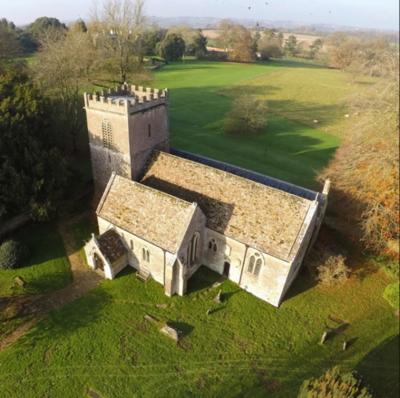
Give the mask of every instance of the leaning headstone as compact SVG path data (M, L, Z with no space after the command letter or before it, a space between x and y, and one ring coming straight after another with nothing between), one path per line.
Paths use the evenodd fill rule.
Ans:
M211 309L207 309L206 314L207 316L210 315Z
M217 303L221 303L221 295L222 291L220 290L219 289L218 293L214 299L215 302Z
M216 288L220 286L222 283L220 282L215 282L214 284L213 282L212 288Z
M328 333L329 332L325 331L322 336L321 339L320 344L324 344L326 342L328 335Z
M349 342L345 341L344 340L342 348L344 352L345 351L347 350L348 343Z
M151 322L155 323L159 321L154 317L148 314L145 314L144 317L144 319L150 322Z
M18 276L17 275L14 279L15 284L21 287L24 287L26 283L24 279L22 277Z
M160 309L165 309L169 306L166 304L156 304L156 307Z
M179 334L180 334L178 330L166 324L160 329L160 332L166 335L172 339L176 342L180 341L179 340Z

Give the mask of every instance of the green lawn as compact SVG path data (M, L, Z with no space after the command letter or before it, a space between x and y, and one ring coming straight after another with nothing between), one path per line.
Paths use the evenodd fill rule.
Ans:
M303 379L321 374L325 368L338 364L347 369L358 367L367 380L378 393L375 397L396 398L398 391L398 354L396 350L398 326L392 310L380 296L387 281L382 273L375 273L363 278L355 278L340 288L326 289L311 286L308 278L303 276L298 279L287 300L277 309L241 290L235 284L225 281L222 286L223 303L218 305L213 300L218 290L210 287L218 276L205 269L198 272L189 285L191 292L188 296L169 299L164 296L162 286L152 281L147 284L138 281L132 272L126 272L114 281L107 281L83 298L52 314L12 347L0 354L0 392L2 397L85 397L89 390L95 391L102 397L262 397L294 397ZM179 346L159 333L156 326L142 319L147 312L162 321L169 321L185 333ZM347 325L342 334L335 335L323 346L317 344L326 326L339 327L329 316L345 321ZM345 353L341 348L344 339L354 341ZM210 308L216 311L207 316L206 311ZM156 308L161 303L167 304L167 308Z
M72 281L72 276L70 270L68 259L66 257L62 241L54 224L33 224L20 230L13 238L21 241L29 247L30 254L29 260L21 268L13 270L0 270L0 297L4 296L28 294L38 294L59 289L63 287ZM16 285L14 280L16 276L22 277L26 283L23 288Z
M283 73L308 76L321 69L312 65L290 61L283 61L256 65L191 61L184 64L177 64L166 67L156 73L154 85L160 87L168 87L171 91L170 107L172 144L177 148L199 153L285 180L310 187L316 187L315 176L327 163L339 144L339 138L320 129L307 125L303 119L290 117L276 111L284 105L289 107L285 100L278 106L276 98L271 96L286 90L285 79L275 83L275 87L270 86L275 77ZM259 136L232 137L223 132L224 120L230 109L233 97L250 93L265 97L269 104L268 125ZM338 85L343 85L342 76L323 68L324 73L314 83L315 91L326 74L334 73ZM299 107L300 101L304 99L300 90L292 98L293 106ZM311 106L303 104L302 115L307 114L313 121ZM325 109L327 116L331 110L327 106Z

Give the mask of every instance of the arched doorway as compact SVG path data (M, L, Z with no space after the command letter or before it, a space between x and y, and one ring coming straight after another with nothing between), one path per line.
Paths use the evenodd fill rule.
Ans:
M199 234L195 233L192 238L188 247L187 252L187 262L189 267L194 266L198 258L198 252Z
M102 271L104 271L104 263L103 261L97 253L94 253L93 256L94 263L96 271L98 269Z
M230 268L230 263L226 261L224 263L223 276L227 277L229 276Z

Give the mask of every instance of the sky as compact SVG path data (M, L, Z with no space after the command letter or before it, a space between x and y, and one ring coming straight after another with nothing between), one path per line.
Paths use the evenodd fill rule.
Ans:
M394 30L399 30L399 0L146 0L146 12L147 16L170 17L195 16L200 17L235 18L246 18L258 20L283 21L291 21L300 23L325 24ZM55 17L65 22L80 18L87 19L94 0L0 0L0 17L4 17L19 25L26 24L41 16Z

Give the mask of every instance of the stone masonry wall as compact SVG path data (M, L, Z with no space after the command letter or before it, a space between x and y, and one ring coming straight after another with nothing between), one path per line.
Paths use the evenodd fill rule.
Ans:
M128 250L128 261L129 265L140 271L143 266L146 269L150 272L153 279L162 284L164 284L164 269L165 255L164 250L148 242L141 238L127 232L109 223L108 221L98 217L99 233L101 234L114 227L115 229L121 237ZM143 249L149 250L150 256L150 262L143 261Z

